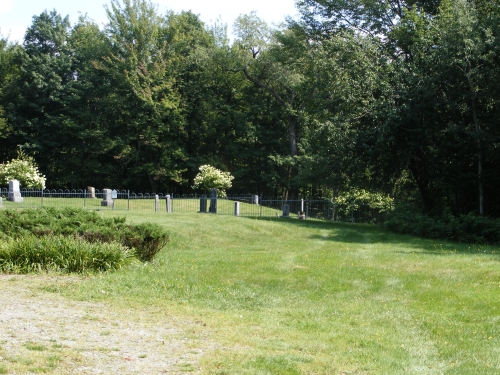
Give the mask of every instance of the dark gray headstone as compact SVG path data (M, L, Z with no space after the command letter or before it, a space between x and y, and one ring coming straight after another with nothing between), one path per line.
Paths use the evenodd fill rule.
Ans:
M289 205L288 204L284 204L283 207L283 215L281 216L285 217L289 217L290 209Z
M200 213L206 213L207 211L207 197L206 195L202 195L200 199Z
M211 189L211 194L209 212L212 213L216 214L217 212L217 190L214 188Z

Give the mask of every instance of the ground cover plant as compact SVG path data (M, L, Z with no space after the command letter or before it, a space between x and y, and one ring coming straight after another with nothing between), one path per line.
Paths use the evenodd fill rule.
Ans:
M130 259L134 254L140 261L150 261L165 245L169 239L167 232L161 227L153 223L127 224L124 218L105 218L94 212L69 207L61 209L49 208L18 210L0 210L0 239L4 239L0 245L0 270L7 272L28 272L44 270L60 270L66 272L78 272L101 271L120 268L129 263Z
M500 371L500 307L497 296L500 290L499 247L442 242L391 233L374 226L302 221L291 219L262 220L211 215L157 214L153 219L172 234L171 244L150 263L129 267L119 272L93 277L85 281L54 290L69 297L89 301L104 301L136 310L161 309L168 316L179 316L193 322L193 333L201 332L219 343L220 349L204 357L200 365L200 373L209 374L496 374ZM138 223L151 220L151 214L127 212L127 221Z

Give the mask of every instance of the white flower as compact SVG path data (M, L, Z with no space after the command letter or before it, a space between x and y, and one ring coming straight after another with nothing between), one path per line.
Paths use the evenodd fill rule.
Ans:
M225 195L225 190L231 188L234 177L228 172L224 172L210 165L203 165L199 167L200 171L195 178L193 187L194 189L201 188L207 191L213 188L217 189L221 195Z
M33 158L24 156L24 159L14 159L4 164L0 164L0 183L4 184L8 184L9 181L15 179L19 181L21 186L28 188L37 188L44 189L46 180L45 176L40 173L36 164Z

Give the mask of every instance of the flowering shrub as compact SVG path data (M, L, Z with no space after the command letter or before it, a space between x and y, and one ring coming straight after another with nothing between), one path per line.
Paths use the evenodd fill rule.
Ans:
M196 189L200 188L207 191L213 188L217 189L221 195L225 195L225 190L231 188L234 177L228 172L224 172L210 165L203 165L199 167L199 172L195 178L193 188Z
M36 188L45 189L45 176L38 171L38 167L33 158L20 154L17 159L14 159L4 164L0 164L0 184L8 184L9 181L15 179L19 181L21 186L28 188Z

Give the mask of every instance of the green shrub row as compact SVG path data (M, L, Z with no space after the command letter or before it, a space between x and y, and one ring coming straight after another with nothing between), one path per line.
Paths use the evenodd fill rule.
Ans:
M68 266L69 259L56 262L54 256L52 243L57 243L64 237L75 246L66 245L71 249L81 246L83 251L92 251L100 256L94 262L92 268L98 270L116 268L115 265L109 267L105 264L114 264L106 255L111 249L125 251L124 255L126 259L132 254L142 261L150 261L166 244L169 240L168 233L159 225L152 223L147 223L136 225L125 224L125 218L103 218L97 212L73 208L64 208L60 209L49 207L48 208L17 210L0 210L0 240L4 240L7 245L3 246L0 262L2 269L7 271L14 266L24 270L40 268L47 269L53 267L65 270L74 269ZM34 254L45 254L47 258L42 262L33 262L32 254L18 250L13 243L18 243L22 247L36 244L38 251ZM70 262L77 264L81 261L75 259ZM76 250L73 257L80 256ZM65 257L69 257L70 252L66 252ZM123 264L123 260L116 264ZM105 265L99 267L100 262ZM38 243L34 240L39 237ZM47 249L42 251L44 245ZM87 262L84 267L89 267ZM106 244L112 247L104 246Z
M0 245L0 271L12 273L27 273L35 271L59 271L71 273L86 273L94 271L106 271L121 268L130 262L133 255L133 251L116 242L106 243L91 243L60 235L39 237L31 234L25 234L16 239L10 240Z
M405 234L410 234L426 238L447 240L459 242L481 244L500 244L500 220L487 217L476 216L472 213L465 215L455 216L448 212L433 216L424 214L411 207L401 206L387 215L384 226L394 232Z

